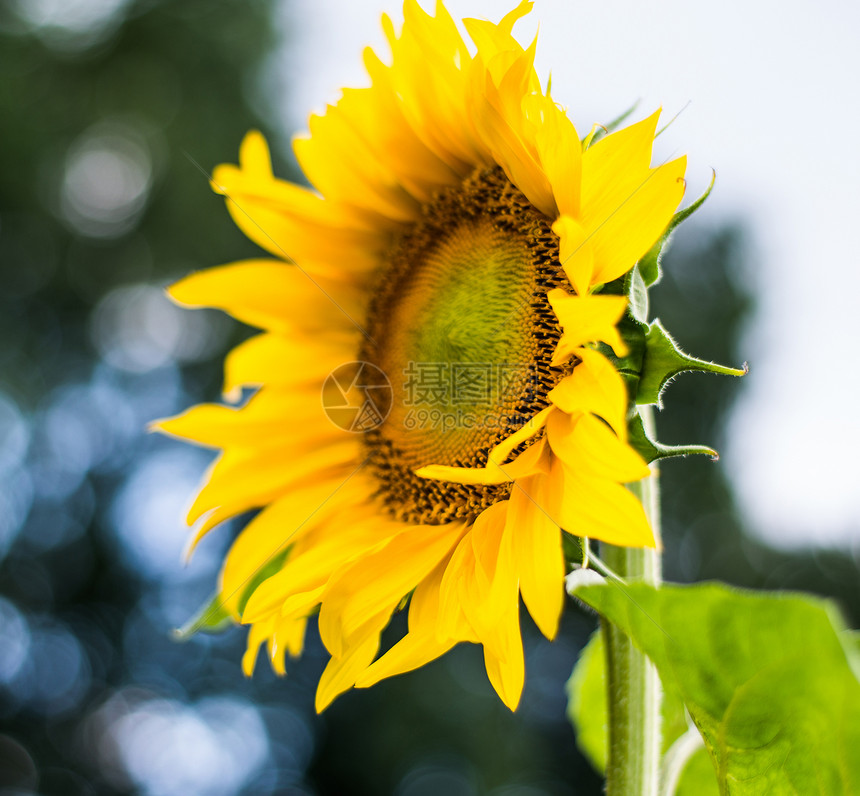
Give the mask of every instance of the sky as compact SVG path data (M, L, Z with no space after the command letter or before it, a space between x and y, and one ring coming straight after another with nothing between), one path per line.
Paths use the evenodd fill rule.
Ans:
M808 543L860 547L860 469L854 452L860 448L860 423L854 417L852 397L860 392L860 374L848 363L860 336L854 318L860 287L859 252L852 236L860 218L860 149L856 144L860 107L855 100L860 54L856 44L860 5L833 2L719 2L604 0L598 3L537 0L533 13L514 29L522 42L530 41L541 24L536 67L543 80L551 70L554 95L581 131L612 118L639 99L638 119L661 106L667 119L681 113L655 146L656 162L681 151L688 153L688 197L699 196L716 168L718 187L698 220L715 225L740 218L752 230L749 275L758 295L759 313L748 331L744 350L751 367L723 446L723 464L735 484L744 513L757 533L774 544L791 547ZM371 0L291 0L283 10L301 21L300 32L279 64L290 85L289 109L284 108L286 128L298 132L306 126L305 114L337 100L340 86L366 86L360 51L369 44L386 54L379 18L387 11L399 25L403 15L398 4ZM497 20L512 6L486 0L451 0L446 4L454 17L474 16Z

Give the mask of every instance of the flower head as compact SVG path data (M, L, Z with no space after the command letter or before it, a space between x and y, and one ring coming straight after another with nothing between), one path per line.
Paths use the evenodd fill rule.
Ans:
M264 641L276 670L283 671L285 653L299 654L308 616L318 608L320 633L331 658L317 689L319 710L343 691L419 667L463 641L482 644L489 680L511 710L518 704L524 680L519 597L548 639L557 633L564 593L563 533L631 546L656 544L642 507L624 484L648 475L647 464L627 442L628 391L610 356L627 353L617 327L628 300L600 289L629 272L665 231L683 195L684 157L651 168L652 146L659 114L584 146L565 111L542 89L533 65L536 42L524 49L511 34L514 24L533 4L524 1L497 23L464 19L469 46L440 2L433 17L406 0L401 32L384 17L391 63L365 52L371 88L345 90L341 101L310 121L310 135L295 142L295 154L312 190L276 179L262 135L250 132L241 146L239 166L219 166L211 181L242 230L275 258L237 263L190 275L169 291L182 305L218 307L264 331L231 351L225 366L225 394L236 401L247 386L257 390L243 406L201 405L159 424L163 431L221 449L189 514L199 537L224 520L254 507L263 509L240 534L225 559L219 598L235 619L251 625L245 668L249 673ZM380 632L409 597L408 634L379 658Z

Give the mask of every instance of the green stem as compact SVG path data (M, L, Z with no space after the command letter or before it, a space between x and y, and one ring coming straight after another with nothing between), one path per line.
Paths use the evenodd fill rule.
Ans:
M656 669L621 630L602 619L602 628L607 658L607 678L609 714L609 749L607 769L607 796L658 796L661 743L661 710L662 688ZM658 550L617 547L601 543L601 555L606 564L625 580L640 580L657 585L661 579L661 560ZM651 476L631 486L631 490L640 498L651 523L655 536L660 544L660 525L658 471L653 463ZM653 436L651 407L639 407L644 426Z

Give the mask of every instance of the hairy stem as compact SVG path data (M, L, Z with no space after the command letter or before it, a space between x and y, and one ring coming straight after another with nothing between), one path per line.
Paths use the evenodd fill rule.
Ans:
M661 743L661 684L655 667L632 643L622 631L602 619L602 628L607 658L609 749L607 769L607 796L658 796ZM602 560L624 580L641 580L656 585L661 581L661 559L658 550L626 548L601 544ZM642 502L659 544L660 532L658 469L653 463L651 476L630 487ZM653 422L650 407L639 407L646 430Z

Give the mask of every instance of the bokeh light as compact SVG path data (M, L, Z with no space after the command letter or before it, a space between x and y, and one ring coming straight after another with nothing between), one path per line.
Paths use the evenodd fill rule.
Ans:
M129 0L15 0L16 10L23 21L46 43L61 50L76 51L90 47L103 40L121 24L123 9L129 4Z
M65 219L83 234L98 237L116 237L128 231L134 226L145 206L152 179L151 157L141 136L135 134L132 128L101 124L84 133L67 153L62 183L60 208Z
M209 698L194 704L119 692L95 715L94 720L100 724L99 753L102 764L116 773L121 773L142 793L152 796L182 796L192 793L202 796L228 796L239 792L250 783L269 758L266 728L257 709L246 701L231 697Z
M213 313L184 311L169 300L161 288L145 284L137 284L114 289L101 300L94 310L91 331L92 339L105 362L124 370L141 373L171 364L191 362L208 359L223 348L227 326L223 318Z

